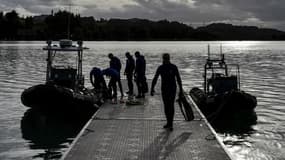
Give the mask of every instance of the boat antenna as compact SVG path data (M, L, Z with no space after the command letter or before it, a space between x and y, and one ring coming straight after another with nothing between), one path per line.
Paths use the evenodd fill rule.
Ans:
M69 10L68 17L67 30L67 39L70 39L70 27L71 13L71 4L69 4Z
M210 45L208 43L208 58L210 61Z
M220 44L220 54L222 62L224 62L224 55L222 49L222 44Z
M220 54L222 55L223 54L222 51L222 44L220 44Z

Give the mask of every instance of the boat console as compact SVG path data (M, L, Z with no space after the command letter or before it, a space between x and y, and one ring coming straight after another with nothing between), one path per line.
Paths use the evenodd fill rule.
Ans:
M214 76L214 75L209 79L208 80L208 89L209 93L216 94L221 94L230 91L234 90L238 90L238 80L237 76L233 75L234 76Z
M239 66L238 64L233 64L229 65L225 62L225 58L224 54L220 53L220 58L216 58L214 59L210 57L210 53L208 53L208 57L205 64L204 69L204 90L205 94L212 95L225 93L229 91L239 91L240 87L240 83ZM231 73L229 73L229 68L231 71Z
M58 85L73 89L75 87L76 83L76 77L77 69L76 69L69 67L67 68L63 66L58 66L56 67L52 67L51 71L51 75L50 80L51 81L55 84Z
M87 49L89 48L84 48L83 45L82 41L77 41L77 46L72 44L71 40L64 39L59 41L59 46L57 45L52 45L52 42L50 41L47 42L48 45L42 49L49 51L48 52L47 61L47 68L46 83L53 84L54 84L72 89L79 89L83 87L84 85L84 77L82 73L82 64L83 50ZM56 56L58 52L69 52L69 54L76 54L77 56L75 63L77 67L75 68L66 65L60 66L55 66L53 65L54 57Z

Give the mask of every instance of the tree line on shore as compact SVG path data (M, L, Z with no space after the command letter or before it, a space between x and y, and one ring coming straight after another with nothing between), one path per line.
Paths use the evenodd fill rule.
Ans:
M285 40L285 32L274 29L260 28L253 26L235 26L231 24L219 23L215 23L205 26L194 28L188 25L179 22L166 20L154 21L143 19L139 19L135 18L131 19L101 19L97 20L92 17L82 17L78 14L70 13L66 11L60 11L46 15L24 17L20 17L18 13L14 10L6 13L0 12L0 40L57 40L67 38L68 31L72 40L109 41L109 40L120 41L137 41L178 40L176 41L185 40Z

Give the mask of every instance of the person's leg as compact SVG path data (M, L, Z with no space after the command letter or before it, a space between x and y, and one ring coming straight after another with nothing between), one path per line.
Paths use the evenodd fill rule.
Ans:
M121 95L122 98L124 95L122 85L120 77L120 76L119 74L119 79L117 80L120 91Z
M108 85L108 92L110 95L112 99L113 97L112 94L113 96L112 89L112 81L111 80L113 79L110 79Z
M168 120L169 126L173 127L174 113L174 108L175 98L175 94L173 97L173 95L169 97L169 104L168 108L169 106L168 116Z
M137 97L140 98L141 96L142 91L141 88L141 83L139 78L138 76L136 81L138 93Z
M132 79L133 75L132 74L128 74L127 77L129 92L128 94L131 95L133 95L133 77Z
M162 96L164 105L164 109L167 121L166 128L171 128L173 127L174 111L175 96L176 94L175 89L174 91L166 93L162 93Z
M143 84L144 86L144 77L142 74L139 78L139 82L140 92L140 96L143 97L144 97Z
M146 76L144 75L141 82L142 90L141 88L142 92L142 97L145 98L145 93L149 92L148 91L148 86Z
M107 99L111 98L112 93L111 92L109 89L109 84L107 88L106 82L103 76L101 78L100 88L101 86L102 90L100 91L103 95L103 98Z
M117 98L117 91L116 80L113 78L111 78L109 84L110 87L113 93L112 96L112 98Z

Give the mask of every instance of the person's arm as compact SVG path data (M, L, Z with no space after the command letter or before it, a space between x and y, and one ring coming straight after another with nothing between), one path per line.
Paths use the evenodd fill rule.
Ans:
M137 59L135 62L134 75L135 80L136 78L138 73L139 67L138 69L139 65L139 61Z
M90 75L90 81L92 85L93 87L94 85L93 74L93 70L91 70Z
M155 86L157 82L158 78L160 74L160 66L156 71L155 75L152 81L151 90L151 96L153 96L155 91L154 88L155 90Z
M142 68L142 73L145 74L146 70L146 64L145 59L142 59L142 65L143 63Z
M127 73L127 71L130 66L128 61L130 60L126 60L126 64L124 74L125 76Z
M120 71L122 66L121 62L119 58L117 58L118 63L117 61L118 65L118 70Z
M113 61L112 58L109 62L109 68L113 68Z
M129 69L131 70L129 70L133 75L135 71L135 61L132 59L129 60L129 67L130 65Z

